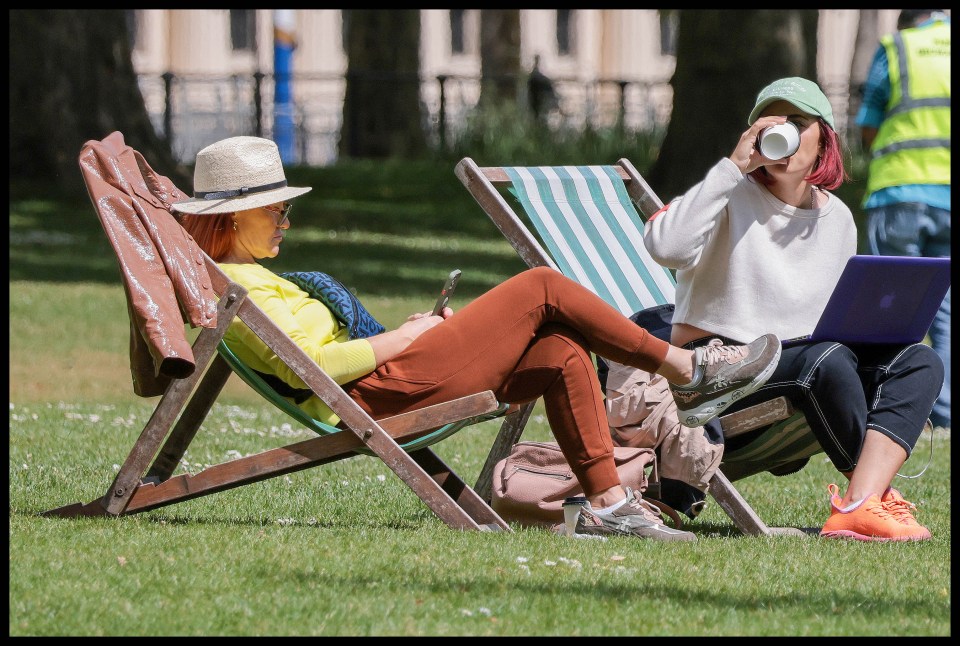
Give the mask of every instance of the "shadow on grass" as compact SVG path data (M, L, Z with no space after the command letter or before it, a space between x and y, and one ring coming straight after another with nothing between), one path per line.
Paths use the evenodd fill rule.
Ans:
M688 523L684 523L682 529L702 536L707 535L714 537L752 539L756 537L746 535L742 532L730 521L730 523L714 523L695 521ZM808 536L818 536L821 527L811 527L789 526L790 528L799 530ZM781 526L774 525L770 525L771 529ZM803 537L797 536L794 538L807 538Z
M460 268L465 273L459 289L460 296L474 297L526 268L519 257L500 253L454 250L412 251L404 245L387 242L374 243L325 241L319 242L299 242L294 231L286 242L283 254L275 260L263 262L271 271L325 271L363 295L432 297L439 289L450 270ZM56 233L51 230L40 236L11 236L10 257L10 281L121 283L116 257L102 234L99 239L79 233Z
M241 527L271 527L276 525L276 520L250 516L244 518L212 516L194 516L184 515L170 509L155 509L133 514L114 516L82 517L66 519L72 521L90 518L102 518L115 519L135 517L143 521L159 524L187 526L194 525L227 525ZM296 526L306 526L334 530L355 530L367 525L371 528L409 531L421 529L424 523L434 519L433 515L425 510L415 516L390 519L378 517L376 521L368 524L357 523L355 519L329 518L312 522L297 522ZM683 523L682 529L693 533L701 537L754 540L758 537L746 536L732 524L692 522ZM807 536L791 537L800 540L818 537L820 527L796 527ZM541 527L528 528L512 524L514 532L537 531L548 531ZM45 510L21 513L28 516L41 517ZM170 508L179 503L173 503Z
M201 516L192 516L173 513L168 509L154 509L130 514L64 517L58 516L43 516L47 511L75 503L66 503L57 507L15 511L10 514L45 521L60 521L66 523L91 523L132 521L163 525L188 527L223 526L254 528L278 528L283 526L274 518L252 516L240 517L232 516L228 517L207 515ZM428 510L421 513L400 518L386 519L380 517L368 523L358 523L354 520L336 519L318 519L313 522L299 521L291 524L295 527L354 531L365 528L380 530L415 531L421 530L426 522L431 522L434 517ZM183 500L179 503L172 503L169 507L188 502Z
M386 164L359 162L343 167L324 169L290 169L290 184L313 186L314 190L297 200L292 216L292 228L279 258L263 262L273 271L323 271L331 274L363 295L433 297L451 269L460 268L465 273L458 292L467 298L476 296L526 267L453 174L452 165L432 163ZM86 195L49 195L34 186L11 184L9 225L10 281L121 283L117 261L93 207Z
M469 582L469 595L475 599L494 598L508 588L511 594L531 601L541 595L577 600L577 605L582 608L601 607L627 599L650 599L662 604L672 603L699 609L698 614L709 608L719 613L740 611L784 613L788 611L809 614L814 608L826 613L855 613L864 617L875 616L879 621L888 619L893 601L877 594L863 593L850 586L828 586L803 592L764 591L762 587L751 585L739 592L729 586L721 586L714 592L709 582L697 581L685 584L675 580L654 584L637 583L632 577L598 576L585 586L582 577L571 577L567 580L531 581L514 578L504 579L501 573L478 571ZM310 583L322 587L368 590L383 583L383 577L376 575L359 575L340 570L331 573L314 571L307 573L298 570L293 566L281 573L262 564L252 563L251 567L261 570L265 579L279 577L296 579L301 586ZM919 600L897 597L895 604L896 612L914 617L925 617L940 623L950 613L950 602L931 603L928 599ZM411 589L420 588L435 594L450 593L450 581L428 581L421 577L411 576L406 580Z
M220 518L157 515L143 519L156 524L186 526L220 526L218 525L241 527L282 527L272 518L267 519L248 516L244 518ZM424 518L406 518L375 522L366 526L372 529L383 530L414 531L421 529L424 522ZM364 527L353 523L337 522L333 520L322 520L318 519L313 522L297 521L293 526L322 529L341 530L346 529L355 530Z

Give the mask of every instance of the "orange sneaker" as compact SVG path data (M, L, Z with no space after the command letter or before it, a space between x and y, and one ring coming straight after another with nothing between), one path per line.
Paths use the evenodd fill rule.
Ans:
M905 541L930 539L931 535L928 530L917 523L910 512L913 505L905 500L894 489L887 489L883 498L873 493L853 509L848 511L841 511L840 506L841 501L838 485L832 484L827 487L831 495L831 515L820 532L820 536L828 538L842 538L866 541Z
M916 509L916 505L906 500L898 490L890 487L884 493L881 497L881 501L885 507L895 515L899 521L905 525L913 528L918 533L918 537L914 540L924 540L931 537L929 530L918 523L912 512Z

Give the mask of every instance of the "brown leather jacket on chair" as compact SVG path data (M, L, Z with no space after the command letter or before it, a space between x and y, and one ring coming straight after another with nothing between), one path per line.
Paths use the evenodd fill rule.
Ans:
M145 397L163 394L172 379L190 376L196 368L191 346L186 337L184 323L206 327L216 327L217 303L201 250L170 213L169 204L188 197L167 178L154 172L140 153L126 145L121 132L113 132L101 141L91 140L82 146L79 162L85 183L104 230L117 256L126 295L131 324L130 337L130 358L134 392ZM169 248L163 245L163 239L178 240L181 247Z

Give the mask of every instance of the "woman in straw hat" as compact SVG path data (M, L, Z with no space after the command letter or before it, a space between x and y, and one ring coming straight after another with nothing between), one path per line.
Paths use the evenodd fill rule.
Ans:
M670 341L689 348L708 343L734 343L759 329L775 331L782 339L811 334L848 259L857 252L857 233L850 209L831 192L845 179L840 139L835 130L831 105L816 83L794 76L775 81L761 91L734 151L710 168L704 180L652 216L645 229L645 246L659 263L677 269L677 302ZM842 499L836 484L829 485L832 512L820 535L827 537L875 541L928 539L931 533L914 519L911 504L890 484L921 434L943 381L943 364L929 346L855 345L821 342L786 346L776 371L763 388L730 408L743 408L777 395L786 395L804 413L823 450L850 483ZM799 135L795 152L780 157L757 143L765 129L790 123ZM748 434L728 442L727 449L754 439Z
M231 279L244 286L252 299L373 418L382 418L489 389L501 400L520 405L543 396L551 428L589 501L577 528L585 533L615 533L666 540L694 540L694 534L666 527L657 513L638 494L622 487L613 460L613 446L606 422L603 401L590 352L663 374L671 383L688 384L690 393L715 389L718 381L729 379L743 392L753 392L773 368L779 355L779 340L766 334L747 346L712 348L709 352L684 350L652 337L591 292L549 268L530 269L495 287L455 313L446 307L440 316L414 313L399 328L366 338L352 338L325 305L256 261L277 256L289 226L290 201L312 189L288 187L275 143L256 137L233 137L200 150L196 160L194 197L174 205L185 228ZM238 319L225 335L226 344L252 369L275 376L295 389L306 386ZM339 420L315 395L299 404L308 414L334 425ZM705 396L694 397L695 414L719 413L723 406Z

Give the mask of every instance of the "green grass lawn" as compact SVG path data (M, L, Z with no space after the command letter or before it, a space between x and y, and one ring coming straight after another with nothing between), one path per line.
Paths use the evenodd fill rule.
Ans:
M896 482L935 537L926 543L877 545L806 538L745 538L713 501L688 528L699 536L695 544L667 544L627 539L577 541L526 528L509 535L450 531L382 462L368 456L336 463L128 517L66 520L38 517L45 510L103 495L158 401L134 397L130 385L126 305L114 259L87 198L33 200L25 190L10 187L9 633L16 636L153 635L704 635L949 635L951 625L950 434L936 435L931 466L921 478ZM465 272L453 303L455 307L524 267L447 167L390 165L381 175L360 164L360 181L343 168L290 172L290 184L315 186L292 210L293 224L283 255L270 265L279 271L321 269L353 286L372 312L389 326L431 305L450 268ZM177 469L185 472L311 437L233 378ZM802 472L781 479L765 474L737 482L738 489L769 524L811 527L823 523L828 510L826 486L840 477L821 454ZM435 447L439 455L473 483L499 427L495 421L464 430ZM931 455L926 434L902 472L918 473ZM537 410L523 439L551 440L542 410Z

